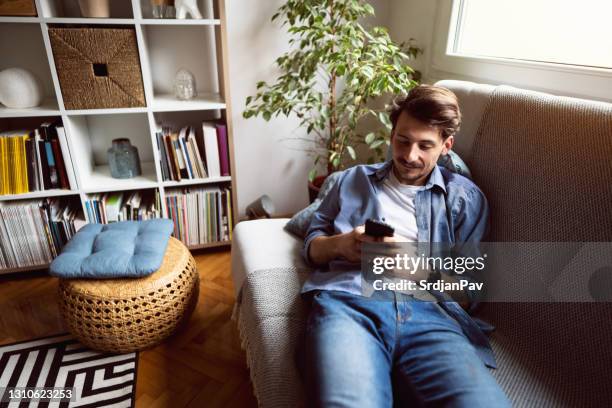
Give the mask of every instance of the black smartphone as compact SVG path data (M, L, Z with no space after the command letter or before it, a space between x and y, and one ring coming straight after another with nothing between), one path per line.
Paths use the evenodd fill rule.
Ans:
M383 222L372 219L367 219L365 225L365 234L374 237L392 237L394 234L394 228L387 224Z

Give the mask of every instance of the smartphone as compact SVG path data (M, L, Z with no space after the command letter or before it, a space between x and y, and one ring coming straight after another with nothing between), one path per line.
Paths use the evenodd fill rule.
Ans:
M372 219L367 219L365 225L365 234L374 237L392 237L394 234L394 228L387 224L383 222Z

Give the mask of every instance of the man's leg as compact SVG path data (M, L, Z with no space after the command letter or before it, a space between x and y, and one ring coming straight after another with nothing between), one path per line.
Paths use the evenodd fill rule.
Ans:
M404 303L405 319L400 326L401 339L396 350L396 362L394 368L394 376L397 385L415 390L423 406L448 407L509 407L510 405L507 398L478 355L475 349L464 335L456 321L449 316L435 302L409 301Z
M358 296L332 291L322 291L314 296L308 320L303 347L304 353L304 377L306 396L310 407L391 407L393 403L391 380L391 357L384 326L395 329L392 302L364 300Z

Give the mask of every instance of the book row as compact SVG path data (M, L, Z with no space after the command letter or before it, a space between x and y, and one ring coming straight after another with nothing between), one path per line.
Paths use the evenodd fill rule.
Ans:
M81 216L80 204L67 201L60 202L56 199L41 199L6 203L0 202L0 269L9 268L15 268L48 264L60 253L61 249L70 239L85 223Z
M231 188L207 188L186 188L175 191L166 191L166 204L168 215L174 222L174 236L190 246L230 240L232 236L232 223Z
M144 191L116 192L91 195L85 202L87 217L92 223L99 223L106 224L114 222L132 220L136 221L141 220L146 220L161 217L161 204L159 192L151 190L152 191Z
M202 133L197 132L193 126L184 127L177 131L171 127L163 126L157 129L156 135L163 180L168 181L172 180L177 181L184 179L194 179L212 177L230 176L227 134L226 125L203 122L202 127Z
M77 189L75 177L65 131L60 122L45 122L39 128L32 130L19 130L7 131L0 133L0 195L13 194L20 194L35 191L55 189Z

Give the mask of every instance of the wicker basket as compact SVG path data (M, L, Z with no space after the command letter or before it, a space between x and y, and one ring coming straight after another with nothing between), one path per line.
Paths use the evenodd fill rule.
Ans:
M141 107L146 106L135 31L133 28L49 28L49 35L65 108L70 109L119 108L126 107Z
M136 279L92 280L60 280L59 289L60 311L69 331L83 344L93 349L112 352L129 352L154 346L173 333L182 324L186 322L197 304L199 292L199 278L194 259L186 247L175 238L170 238L166 252L160 269L148 277Z

